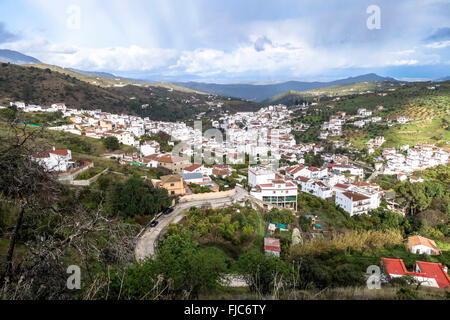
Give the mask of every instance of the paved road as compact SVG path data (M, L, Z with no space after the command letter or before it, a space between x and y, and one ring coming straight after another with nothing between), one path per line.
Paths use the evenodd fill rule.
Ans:
M170 224L179 222L184 216L184 211L192 207L200 207L203 205L209 205L212 207L219 207L232 204L235 200L237 202L245 200L248 196L248 192L240 187L236 187L236 194L230 197L219 198L217 199L200 200L181 203L175 206L173 212L168 215L161 215L158 219L159 222L157 226L153 228L146 228L140 236L137 242L135 250L135 257L137 261L142 260L154 254L156 244L160 236L167 228Z

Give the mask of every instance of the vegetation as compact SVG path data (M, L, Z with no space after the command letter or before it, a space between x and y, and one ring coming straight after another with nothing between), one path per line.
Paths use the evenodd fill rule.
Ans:
M108 151L114 151L119 149L120 147L120 145L118 139L115 137L109 137L102 139L102 142L104 146L105 146Z
M136 86L124 81L125 87L117 87L111 86L101 87L99 83L93 83L88 76L58 68L43 68L39 66L20 66L9 64L0 64L0 105L9 104L10 101L19 101L46 106L59 102L64 102L69 107L75 108L100 109L107 112L118 113L127 113L164 121L190 120L200 113L210 111L210 106L207 102L223 103L221 110L232 112L243 111L255 111L261 108L259 104L238 99L225 99L219 96L202 94L174 85L169 88L164 84Z
M156 214L171 205L171 200L166 189L151 187L139 177L135 176L132 176L122 183L120 182L115 182L107 187L105 203L107 212L111 215L118 215L126 218L144 215Z

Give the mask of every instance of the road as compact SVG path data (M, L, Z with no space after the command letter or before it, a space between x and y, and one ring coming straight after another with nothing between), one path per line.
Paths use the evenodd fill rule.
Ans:
M168 215L161 215L158 219L159 222L157 226L153 228L147 227L140 236L137 242L135 250L135 256L136 260L140 261L154 254L156 245L160 237L171 223L178 223L184 216L184 211L192 207L200 207L204 205L208 205L212 207L219 207L232 204L235 202L239 202L245 200L248 196L248 192L244 189L237 186L235 195L222 198L215 199L199 200L182 203L177 204L174 208L174 211Z

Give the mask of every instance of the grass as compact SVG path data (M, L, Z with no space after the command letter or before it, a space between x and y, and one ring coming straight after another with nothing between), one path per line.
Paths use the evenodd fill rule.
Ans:
M4 268L6 257L8 251L10 240L4 238L0 238L0 271ZM13 262L18 263L16 262L21 261L27 250L27 248L24 244L16 243L14 254Z
M397 125L390 128L385 134L386 141L384 147L398 147L405 144L412 145L419 143L429 142L440 145L450 141L450 131L442 126L442 119L450 120L450 115L442 115L434 118L415 121L411 121L410 123L402 125Z

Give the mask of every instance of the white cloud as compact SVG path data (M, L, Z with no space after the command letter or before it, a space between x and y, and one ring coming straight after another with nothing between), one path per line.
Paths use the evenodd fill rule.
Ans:
M428 48L438 49L445 48L450 46L450 40L446 40L448 41L442 41L431 43L424 46Z
M5 48L26 53L33 56L46 63L60 66L92 70L145 71L166 67L175 61L177 54L175 50L158 48L148 49L142 48L138 46L101 48L81 48L65 44L52 44L43 39L36 39L31 41L21 41L4 45Z

